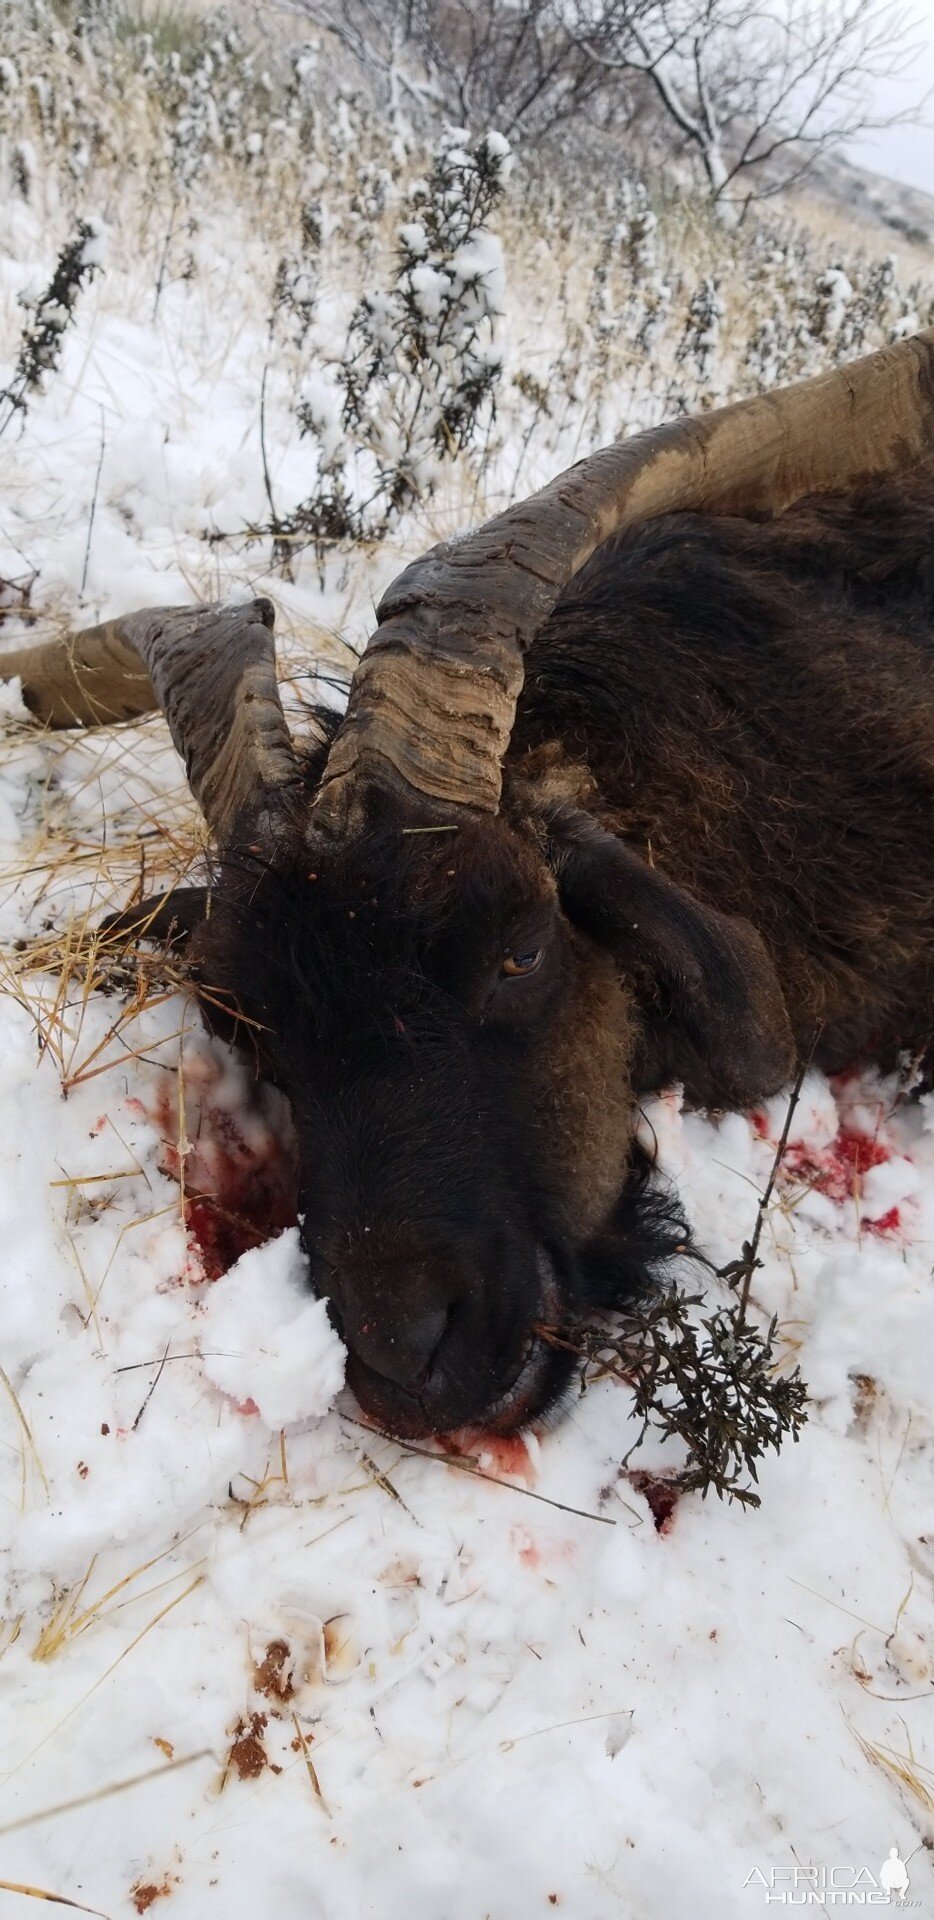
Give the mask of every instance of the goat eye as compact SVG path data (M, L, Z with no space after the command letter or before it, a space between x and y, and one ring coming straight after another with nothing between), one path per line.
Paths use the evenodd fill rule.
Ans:
M517 953L508 953L504 956L501 967L501 975L512 978L526 976L535 972L540 965L543 957L543 949L536 949Z

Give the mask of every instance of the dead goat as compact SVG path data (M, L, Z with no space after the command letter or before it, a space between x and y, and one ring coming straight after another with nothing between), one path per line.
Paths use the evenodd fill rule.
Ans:
M469 537L435 549L391 586L341 720L323 714L299 750L278 701L270 604L140 613L56 645L3 656L34 710L50 724L92 724L162 707L217 845L211 884L135 908L122 927L181 941L209 1020L247 1043L292 1103L300 1150L300 1206L311 1287L326 1297L349 1350L349 1380L370 1415L408 1436L475 1422L512 1430L560 1396L574 1360L537 1330L626 1300L684 1236L676 1211L634 1172L633 1123L640 1093L678 1079L694 1102L743 1107L777 1091L803 1050L828 1067L927 1044L934 1014L934 337L931 332L817 380L634 438L591 457Z

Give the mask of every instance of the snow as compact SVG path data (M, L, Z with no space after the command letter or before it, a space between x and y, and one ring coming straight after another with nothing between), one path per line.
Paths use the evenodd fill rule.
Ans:
M408 222L401 225L399 229L399 239L401 244L407 252L416 257L421 257L425 255L428 249L428 238L424 225L420 222Z
M299 1420L327 1413L344 1381L343 1347L331 1328L324 1301L308 1299L306 1266L295 1227L243 1255L210 1290L204 1304L202 1337L206 1375L214 1385L240 1402L252 1401L267 1426L274 1432Z
M438 320L445 303L450 297L452 283L448 274L426 264L410 268L407 276L418 311L428 320Z
M58 985L67 939L148 884L198 858L198 823L161 723L54 739L32 729L13 683L0 690L0 928L5 948L0 1005L0 1502L2 1541L0 1880L46 1888L117 1918L152 1909L181 1920L221 1911L230 1920L530 1920L556 1911L576 1920L740 1920L763 1909L768 1875L804 1865L879 1874L896 1844L922 1912L932 1898L934 1625L934 1098L906 1099L895 1079L807 1077L763 1238L752 1311L778 1317L783 1365L799 1362L815 1397L800 1443L762 1463L758 1512L685 1495L659 1528L642 1480L678 1465L656 1436L635 1453L629 1389L605 1379L522 1442L475 1436L426 1458L362 1428L322 1306L301 1292L288 1114L203 1027L181 991L135 1002L136 979L85 993L80 970ZM470 481L375 552L271 572L268 542L208 544L203 535L263 519L257 392L268 361L267 439L275 497L287 506L306 495L313 450L290 427L291 388L268 342L269 245L225 206L203 207L192 275L167 281L154 313L152 263L123 243L114 213L107 269L83 295L59 373L6 440L0 494L0 580L35 578L31 612L6 618L0 639L197 595L268 592L275 600L285 666L333 670L366 634L375 599L408 554L481 510ZM750 1234L786 1112L786 1095L751 1116L688 1114L672 1089L647 1106L645 1124L715 1266L736 1258ZM13 363L24 284L45 285L54 250L38 212L12 199L0 227L0 353ZM504 338L553 346L546 315L509 271ZM312 377L305 396L337 443L331 389ZM584 449L557 434L532 477ZM520 458L518 429L496 468L496 488ZM343 312L339 290L322 285L324 321ZM0 1890L3 1918L24 1903Z
M502 314L505 303L505 277L501 245L496 236L488 233L476 235L474 239L458 248L452 258L452 268L457 286L473 291L478 313Z

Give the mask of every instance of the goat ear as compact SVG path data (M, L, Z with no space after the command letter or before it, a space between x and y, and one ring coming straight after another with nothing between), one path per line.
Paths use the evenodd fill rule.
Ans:
M209 894L206 888L178 888L162 896L152 896L122 912L110 915L103 921L101 930L110 941L125 940L129 946L143 940L177 946L187 941L196 928L207 918Z
M647 1056L658 1077L682 1079L692 1096L712 1105L745 1105L777 1091L791 1075L796 1051L779 982L763 941L747 921L725 915L700 902L646 863L586 814L563 806L550 816L548 832L561 903L566 915L597 943L613 952L647 988L646 1024Z

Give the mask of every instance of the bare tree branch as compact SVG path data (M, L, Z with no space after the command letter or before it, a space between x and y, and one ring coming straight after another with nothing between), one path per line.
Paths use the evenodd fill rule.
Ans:
M794 151L793 177L803 178L820 154L835 150L859 133L919 118L922 102L881 117L872 110L872 98L880 80L906 75L913 56L911 15L895 0L650 0L634 9L607 8L606 0L582 0L581 42L591 59L620 77L640 75L649 80L669 120L702 165L712 197L733 214L744 201L779 190L789 177L777 178L770 166L781 151Z
M416 107L477 128L492 126L512 140L536 140L558 125L584 116L592 100L609 86L608 70L592 59L573 28L564 0L280 0L286 9L331 32L367 75L381 105L391 118L401 90L406 92ZM616 21L636 0L605 0L607 15Z

